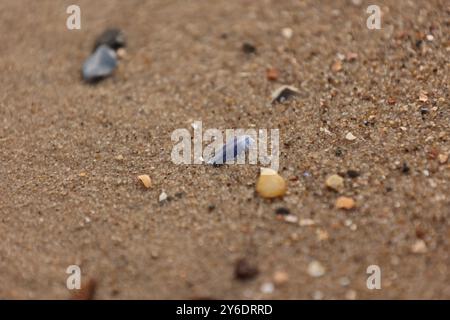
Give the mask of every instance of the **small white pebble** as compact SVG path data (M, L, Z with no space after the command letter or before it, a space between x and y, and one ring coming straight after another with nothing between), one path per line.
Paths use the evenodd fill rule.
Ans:
M166 193L163 191L162 192L159 196L159 202L161 202L167 200L167 196L168 197Z
M261 292L265 294L269 294L273 293L274 289L274 287L273 283L269 282L266 282L261 285Z
M320 277L324 275L325 273L325 268L320 262L315 260L316 261L312 261L308 266L308 274L313 277Z
M284 221L288 222L289 223L297 223L298 221L298 217L294 215L290 214L284 217Z
M286 39L290 39L291 38L293 34L293 30L290 28L283 28L282 30L282 34Z
M357 139L356 136L355 136L350 132L348 132L345 137L345 139L349 141L353 141Z
M417 240L411 247L411 251L414 253L422 254L427 252L427 248L426 243L422 240Z

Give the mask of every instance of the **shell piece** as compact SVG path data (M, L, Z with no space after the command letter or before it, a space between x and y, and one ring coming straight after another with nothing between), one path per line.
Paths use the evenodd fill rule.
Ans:
M235 137L229 141L223 146L222 150L215 155L210 159L209 159L207 163L213 165L219 165L224 164L228 161L234 160L237 157L243 152L247 151L255 142L253 138L247 135L243 135L241 136Z
M282 197L286 192L287 188L285 180L275 171L271 169L267 168L261 168L261 174L257 181L256 186L256 190L259 195L264 198L273 198Z
M117 65L117 56L114 50L105 45L100 45L96 50L83 64L82 73L84 80L90 82L94 82L102 79L112 74Z
M112 49L117 50L126 46L126 42L124 33L119 29L115 28L111 28L113 29L108 29L103 32L96 40L93 51L95 51L99 46L104 45L108 46Z
M150 177L147 175L139 175L138 178L142 183L145 187L146 188L150 188L152 186L152 182Z
M292 97L300 95L300 91L296 88L292 86L284 85L279 88L272 93L272 99L271 104L278 103L282 103Z

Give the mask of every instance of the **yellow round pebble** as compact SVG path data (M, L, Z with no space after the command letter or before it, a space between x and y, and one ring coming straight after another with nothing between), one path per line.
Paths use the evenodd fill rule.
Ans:
M340 176L336 174L329 176L326 181L326 186L329 188L339 192L340 191L344 188L344 179Z
M261 168L261 174L256 184L256 190L259 195L264 198L273 198L282 197L286 192L287 188L285 180L275 171L271 169L265 168Z

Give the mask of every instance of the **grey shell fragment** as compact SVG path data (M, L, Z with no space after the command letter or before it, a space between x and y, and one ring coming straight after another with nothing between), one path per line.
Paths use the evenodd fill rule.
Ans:
M105 45L100 45L95 51L84 63L82 69L82 73L84 80L90 82L94 82L102 79L112 74L117 65L117 56L114 50Z

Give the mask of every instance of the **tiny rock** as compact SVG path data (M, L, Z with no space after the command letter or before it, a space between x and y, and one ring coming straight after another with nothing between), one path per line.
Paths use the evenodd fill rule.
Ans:
M288 215L290 214L290 210L286 208L282 207L278 208L275 211L276 215Z
M440 164L444 164L448 161L449 157L449 155L447 154L440 154L439 153L438 158Z
M312 277L320 277L324 275L325 273L325 269L323 265L318 261L312 261L308 266L308 274Z
M344 188L344 179L340 176L336 174L329 176L326 181L326 186L331 189L339 192L340 191Z
M265 294L269 294L273 293L274 289L274 287L273 283L269 282L266 282L261 285L261 292Z
M282 30L282 34L286 39L290 39L291 38L293 34L293 30L290 28L283 28Z
M426 243L422 240L417 240L411 247L411 251L414 253L422 254L427 252L427 248Z
M286 272L280 271L276 271L273 276L273 280L276 285L282 285L288 282L289 278L288 274Z
M163 190L159 196L159 202L163 202L163 201L167 200L168 196L167 195Z
M427 92L422 90L421 92L420 90L419 97L419 101L422 102L427 102L428 100L428 94Z
M152 182L150 177L147 175L139 175L138 178L142 183L145 187L146 188L150 188L152 186Z
M259 272L257 266L252 263L248 260L244 258L241 258L236 262L234 271L234 275L236 279L243 280L248 280L253 278L257 276Z
M325 241L329 239L329 235L327 231L322 229L317 229L316 232L317 240L321 241Z
M341 196L343 197L339 197L336 201L335 206L337 209L342 209L349 210L354 208L355 206L355 202L352 198Z
M347 176L353 179L359 177L360 175L360 173L358 171L350 169L351 170L347 170Z
M332 64L331 69L332 71L336 73L342 70L342 62L339 60L337 60Z
M294 215L290 214L285 216L284 217L284 221L290 223L297 223L298 221L298 217Z
M252 54L256 53L257 50L255 46L247 42L243 43L242 47L242 51L247 54Z
M285 180L275 171L271 169L265 168L261 168L261 173L257 181L256 186L256 190L259 195L264 198L275 198L284 196L286 192L287 188Z
M119 59L125 59L127 55L126 50L123 48L118 48L116 52Z
M266 76L269 81L276 81L278 79L279 75L279 73L277 69L275 68L268 68L266 72Z
M348 132L345 137L345 139L349 141L353 141L357 139L351 132Z

